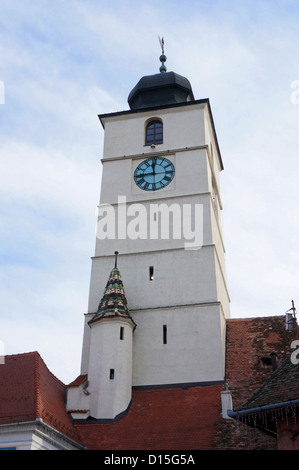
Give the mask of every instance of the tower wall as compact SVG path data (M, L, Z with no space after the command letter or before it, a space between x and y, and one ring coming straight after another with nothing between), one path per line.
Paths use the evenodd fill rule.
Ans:
M112 419L128 408L131 399L132 381L132 325L130 321L122 318L114 318L104 318L92 324L91 328L90 343L90 356L88 374L90 398L90 416L97 419Z
M137 155L141 155L151 149L145 146L144 134L146 125L149 119L157 118L162 120L163 124L163 143L155 147L161 151L167 151L170 149L193 147L199 145L211 144L206 141L207 135L207 129L204 122L205 118L205 113L206 101L192 102L192 106L188 103L177 106L172 106L148 110L142 110L137 112L131 111L106 115L101 118L105 131L103 158L108 158L120 156ZM105 191L107 187L102 186L102 190Z
M119 251L119 264L124 282L129 309L137 327L134 337L133 354L133 386L146 386L185 383L210 382L224 380L225 342L225 319L229 317L229 300L225 272L225 250L222 236L221 219L222 202L220 196L219 173L223 168L208 100L201 100L174 106L102 115L101 119L105 132L103 159L103 169L97 238L92 265L88 312L86 319L97 309L112 261L113 252ZM201 226L196 233L201 230L200 245L186 248L186 237L150 237L151 207L163 205L179 207L182 215L185 207L202 206ZM175 177L169 185L158 191L144 191L135 184L134 171L141 161L154 156L160 156L168 159L175 166ZM89 326L85 327L82 360L82 373L90 369L91 358L102 355L98 342L111 340L108 349L113 348L114 334L111 330L95 341L91 337ZM144 145L146 124L155 117L163 121L163 143L152 147ZM114 217L114 230L105 238L103 234L103 215L104 205ZM141 230L135 219L144 210L148 226L146 236L141 236ZM135 220L135 229L140 234L133 239L128 233L128 225ZM102 393L112 396L109 382L98 385ZM136 211L127 212L133 204Z
M133 386L141 386L180 384L186 384L223 381L224 375L224 359L225 345L222 325L223 317L219 303L173 307L157 309L141 310L133 312L134 321L139 324L134 337Z

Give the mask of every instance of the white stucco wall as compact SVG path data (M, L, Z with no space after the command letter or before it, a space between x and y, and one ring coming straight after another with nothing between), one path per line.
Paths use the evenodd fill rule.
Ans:
M181 106L177 108L172 108L160 109L155 112L149 111L135 113L131 113L109 116L103 120L105 129L105 134L103 158L105 158L128 155L142 154L149 150L144 144L144 136L145 126L149 118L158 118L162 120L164 133L163 144L160 144L156 147L161 151L178 148L182 148L205 144L204 114L205 103L191 105Z
M132 377L132 337L133 333L132 328L132 323L128 320L120 318L107 318L94 323L91 328L90 355L88 373L90 400L90 415L95 418L100 419L113 419L127 408L131 399ZM123 339L120 339L120 327L124 328ZM114 369L114 376L110 379L110 370Z
M197 250L184 250L184 239L155 240L146 238L133 240L128 237L121 238L111 239L97 240L92 266L88 312L95 312L102 296L110 272L114 264L114 252L119 251L118 266L122 276L129 308L137 324L133 344L133 385L157 385L170 383L212 381L224 380L225 334L225 317L229 317L229 300L225 277L224 246L221 229L221 204L219 178L221 166L209 113L205 102L172 108L112 115L103 118L105 133L103 160L103 170L100 203L112 205L117 220L119 195L128 203L140 203L149 214L149 204L178 204L182 208L184 204L203 204L203 246ZM161 155L169 159L175 166L175 177L167 187L155 192L142 191L135 185L133 176L136 166L145 158ZM99 344L106 341L112 331L100 334L95 342L91 337L89 327L85 327L82 361L82 373L86 373L92 357L98 357L105 363ZM144 131L149 118L162 118L164 133L163 144L151 148L144 145ZM170 340L167 345L161 344L161 330L166 323ZM106 395L112 397L111 383L96 386ZM107 350L111 358L115 352L112 340ZM149 280L149 266L154 267L154 281ZM216 198L218 210L213 208L213 191Z
M206 149L205 145L194 149L184 149L160 154L160 148L156 151L149 151L147 148L147 153L131 157L117 158L103 161L103 182L107 181L109 183L101 185L101 203L117 204L119 196L126 196L127 201L133 201L135 202L187 195L207 192L209 188L207 174ZM175 176L171 183L166 187L155 192L151 192L144 191L136 186L133 176L135 169L141 161L152 156L161 156L166 158L175 165Z
M134 321L138 324L135 334L134 343L133 385L137 386L148 385L156 385L224 380L224 343L221 334L221 316L219 304L208 305L146 310L133 312ZM167 325L167 344L163 344L163 325Z
M152 307L171 306L217 301L217 294L214 251L214 246L207 246L197 250L168 250L156 252L119 255L118 260L118 266L120 270L130 310ZM105 285L113 262L111 257L93 259L92 278L90 296L90 311L95 311L104 291L98 287ZM149 266L154 266L154 281L149 280Z

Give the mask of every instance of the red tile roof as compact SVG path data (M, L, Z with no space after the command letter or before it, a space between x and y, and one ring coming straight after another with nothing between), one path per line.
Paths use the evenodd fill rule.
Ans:
M299 365L292 363L290 355L284 362L266 381L253 395L247 402L242 405L241 410L247 410L252 408L275 405L276 404L282 404L290 401L299 400Z
M215 423L219 420L221 409L220 391L223 389L223 385L207 385L203 386L196 386L185 389L181 388L171 388L144 390L133 390L133 400L127 416L113 423L77 424L76 427L83 443L91 450L103 449L118 450L124 449L137 450L187 450L196 449L207 450L213 448L213 440L215 436Z
M79 386L84 383L87 379L87 374L81 374L73 381L69 384L68 383L68 387L75 387Z
M232 415L234 418L243 422L250 426L257 426L266 433L271 433L278 438L280 449L298 449L299 442L295 445L294 437L298 435L299 429L298 419L299 413L299 365L293 363L289 355L281 366L277 368L258 390L253 394L251 398L238 409L235 409ZM291 447L285 447L286 443L281 444L280 436L282 428L283 441L285 436Z
M235 409L243 405L262 384L269 378L273 371L271 367L266 367L263 364L263 358L270 358L270 353L275 353L281 364L289 354L292 340L298 336L297 330L289 331L285 329L285 316L270 316L268 317L255 317L243 319L233 319L227 320L226 355L226 381L233 395L233 401Z
M37 351L23 354L5 356L5 363L0 366L0 424L5 424L18 422L33 421L38 418L42 418L44 422L75 441L79 443L79 438L65 409L66 386L51 373Z
M242 437L233 420L222 420L221 415L221 392L225 387L221 385L205 385L186 388L177 387L160 389L133 389L132 404L126 416L112 423L86 423L74 424L65 410L66 386L51 373L37 352L33 352L5 357L5 364L0 366L0 424L34 420L39 418L67 436L91 449L172 450L230 448L267 448L267 443L261 445L260 434L255 441ZM232 394L234 410L240 408L272 374L272 369L262 365L260 358L269 356L274 351L281 362L289 353L292 340L296 338L297 332L285 331L284 318L275 316L244 319L232 319L227 321L226 356L226 382ZM86 380L88 376L82 375L73 381L69 386L78 386Z

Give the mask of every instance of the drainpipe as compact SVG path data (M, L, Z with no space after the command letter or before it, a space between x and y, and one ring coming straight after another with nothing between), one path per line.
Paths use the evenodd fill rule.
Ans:
M286 407L288 406L299 405L299 399L294 399L296 400L291 400L284 402L276 403L268 405L264 405L259 407L251 408L243 410L235 411L231 410L227 410L227 415L232 418L236 419L236 418L250 414L260 413L261 412L265 412L280 408Z

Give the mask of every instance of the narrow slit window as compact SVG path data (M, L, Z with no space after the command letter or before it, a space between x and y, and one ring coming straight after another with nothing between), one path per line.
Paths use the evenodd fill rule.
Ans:
M120 340L123 340L124 338L124 328L122 325L120 328Z
M163 344L167 344L167 325L163 325Z
M110 375L109 376L110 380L114 380L115 374L115 373L114 369L110 369Z
M152 281L154 280L154 268L155 267L151 266L149 268L149 280Z

